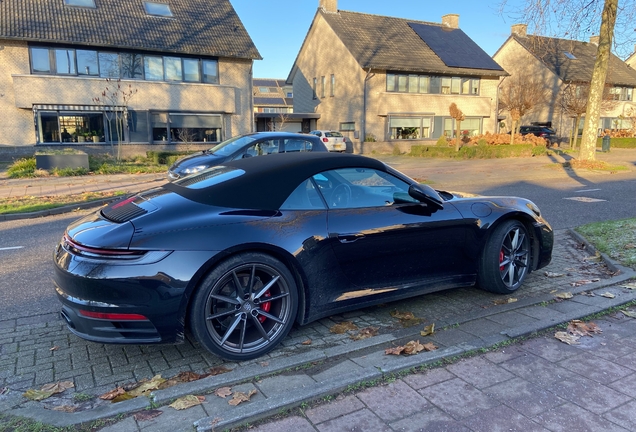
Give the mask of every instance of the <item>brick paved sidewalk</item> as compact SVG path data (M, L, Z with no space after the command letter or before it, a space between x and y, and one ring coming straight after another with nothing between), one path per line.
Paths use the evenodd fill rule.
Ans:
M317 405L285 418L265 423L249 430L256 432L303 431L454 431L600 431L636 431L636 320L616 313L596 321L604 333L581 338L580 345L566 345L549 334L438 368L406 376L389 384L339 396L334 401Z

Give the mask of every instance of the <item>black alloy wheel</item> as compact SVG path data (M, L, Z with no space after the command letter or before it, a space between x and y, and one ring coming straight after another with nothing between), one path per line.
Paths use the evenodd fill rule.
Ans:
M524 224L516 220L510 220L504 222L496 228L487 243L482 253L478 277L478 283L481 288L492 292L504 294L516 291L522 284L528 273L530 265L530 239L527 229Z
M194 296L190 312L190 327L195 337L206 349L228 360L241 361L256 358L272 350L287 335L295 320L298 304L297 288L292 275L284 264L268 255L257 253L244 253L230 258L219 265L206 277Z

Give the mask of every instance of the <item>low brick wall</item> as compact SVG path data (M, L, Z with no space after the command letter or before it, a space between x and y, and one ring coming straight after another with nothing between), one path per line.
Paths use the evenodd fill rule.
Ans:
M403 154L410 153L412 145L435 145L436 141L434 140L420 140L416 141L396 140L395 141L383 142L371 142L353 143L353 153L368 155L371 154L393 154L399 152L399 154Z

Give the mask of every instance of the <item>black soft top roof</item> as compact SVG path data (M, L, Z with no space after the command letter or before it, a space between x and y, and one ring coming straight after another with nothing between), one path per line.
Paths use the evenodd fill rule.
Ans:
M318 153L301 152L303 153L283 153L249 158L226 162L222 166L236 168L246 172L242 175L208 187L198 188L189 188L194 183L185 181L165 184L164 188L194 201L204 204L237 209L278 210L285 200L301 182L314 175L327 170L349 167L369 168L387 171L384 163L377 160L352 154ZM195 180L199 176L204 179L206 170L183 180Z

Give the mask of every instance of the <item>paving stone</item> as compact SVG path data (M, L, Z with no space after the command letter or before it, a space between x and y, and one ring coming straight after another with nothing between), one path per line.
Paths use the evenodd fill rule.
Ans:
M510 345L485 353L483 357L492 362L496 364L527 354L519 345Z
M500 404L496 399L493 399L470 384L458 378L421 389L419 393L425 397L430 402L456 419L461 419L473 415L482 410L492 408Z
M632 374L633 371L630 369L597 356L584 353L577 356L569 358L558 363L561 367L568 368L582 376L606 385L614 382L628 375Z
M578 355L582 352L577 347L565 344L550 336L551 337L540 337L522 342L519 347L526 352L540 357L551 362L558 362Z
M139 430L138 426L132 416L130 416L123 420L112 425L104 427L105 428L100 429L100 432L135 432Z
M425 387L440 383L441 382L456 378L457 377L444 368L434 368L427 371L405 376L402 380L412 388L416 390L419 390Z
M463 423L473 431L478 432L507 431L540 432L550 432L546 428L510 408L506 406L501 405L491 409L485 410L478 413L465 419Z
M500 366L517 376L538 385L547 385L576 377L576 374L542 358L529 353L501 363Z
M313 427L307 419L297 416L293 416L261 425L254 428L250 428L251 431L258 432L279 432L283 431L306 432L315 432L316 429Z
M338 396L335 400L320 406L306 410L305 414L312 423L316 424L342 416L364 408L365 406L357 397L350 395L346 396Z
M636 430L636 401L632 400L626 404L614 409L603 415L604 418L608 420L621 426L630 431Z
M361 431L390 432L392 429L383 422L371 411L367 409L363 409L323 423L316 425L316 429L321 432Z
M566 402L553 393L544 388L517 377L484 390L485 393L518 412L530 418Z
M534 420L554 432L596 432L600 431L605 432L627 432L628 430L586 410L574 404L567 403L552 409L535 417Z
M193 423L198 420L207 416L206 410L200 405L183 410L176 410L167 406L159 410L164 413L153 419L146 421L138 421L137 425L141 431L158 432L191 432L193 429Z
M421 412L397 421L390 423L392 430L404 432L425 432L429 431L442 432L468 432L472 429L465 428L461 423L442 411L436 407L430 406Z
M335 377L361 370L363 369L362 367L350 360L347 359L321 372L316 374L312 374L311 377L317 382L321 382L331 380Z
M487 360L481 357L473 357L448 366L446 369L465 381L473 385L478 389L482 389L501 382L513 378L512 374L506 370Z
M457 345L468 342L474 340L474 336L458 328L449 328L451 329L446 329L435 332L432 336L432 340L435 345L448 346Z
M578 405L587 410L597 414L601 414L611 410L629 401L632 398L592 380L579 376L547 386L546 388L560 397Z
M426 408L429 404L426 399L418 394L415 390L411 388L405 383L400 380L389 384L368 389L357 394L358 399L365 403L372 411L383 420L388 422L396 420L420 411Z
M272 397L279 394L305 387L311 387L316 385L316 381L304 374L300 374L296 375L279 375L267 378L264 379L257 384L259 389L268 397Z

